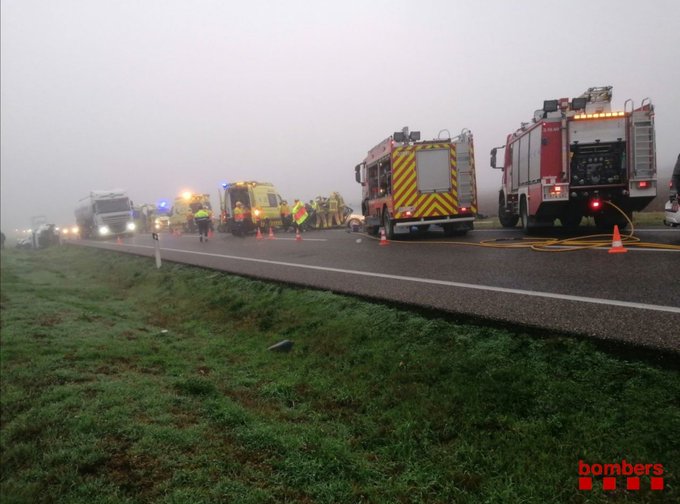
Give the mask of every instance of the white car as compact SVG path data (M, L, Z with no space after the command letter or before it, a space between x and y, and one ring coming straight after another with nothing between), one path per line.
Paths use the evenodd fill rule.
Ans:
M676 196L665 203L665 213L664 224L668 226L675 227L680 226L680 206L679 204L680 196Z
M351 229L360 228L364 223L365 219L362 214L354 213L352 209L349 209L349 213L345 220L345 224Z

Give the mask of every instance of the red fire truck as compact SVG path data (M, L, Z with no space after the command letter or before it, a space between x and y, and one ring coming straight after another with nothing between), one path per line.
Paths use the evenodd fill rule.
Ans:
M590 88L578 98L544 101L543 108L536 111L532 122L522 124L521 128L507 137L506 146L491 149L491 167L503 170L502 185L499 194L499 220L504 227L514 227L519 220L526 233L532 228L553 225L556 218L565 227L576 228L584 216L592 216L597 226L608 230L615 224L622 228L627 225L626 217L609 202L617 206L630 218L632 212L644 209L657 194L656 160L653 105L647 97L636 109L632 100L626 100L623 111L611 111L612 86ZM498 149L505 149L503 166L495 165Z
M463 234L472 228L477 209L473 138L469 130L464 130L455 138L446 137L428 141L420 141L420 133L403 128L371 149L364 161L355 167L355 178L362 186L362 211L367 231L375 235L382 226L388 239L392 239L395 235L408 233L414 228L421 231L427 230L430 225L440 225L447 235Z

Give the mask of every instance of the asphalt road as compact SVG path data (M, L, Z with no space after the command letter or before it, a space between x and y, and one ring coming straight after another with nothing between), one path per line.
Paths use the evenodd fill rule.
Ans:
M175 236L161 233L159 243L163 260L185 263L243 275L432 309L502 324L510 323L552 332L558 331L680 353L680 290L677 279L680 266L680 252L629 248L628 253L609 254L606 248L563 252L540 252L525 248L507 248L523 243L520 230L474 230L464 237L447 239L435 230L420 237L390 242L388 246L380 246L379 241L361 234L338 230L304 232L300 242L291 234L277 234L274 240L217 234L207 243L200 243L196 235ZM77 241L73 243L147 256L154 255L154 242L150 235L139 235L119 243L111 241ZM636 236L646 242L680 245L680 229L636 230ZM491 242L492 247L479 246L480 241Z

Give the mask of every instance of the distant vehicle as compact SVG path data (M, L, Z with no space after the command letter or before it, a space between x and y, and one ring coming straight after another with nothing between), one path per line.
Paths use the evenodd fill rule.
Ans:
M513 227L519 222L526 233L533 227L552 226L557 218L565 228L577 227L585 216L593 216L597 227L610 230L615 224L624 229L629 220L615 207L619 207L629 219L634 211L642 211L657 195L657 180L654 117L654 108L650 100L645 97L637 109L631 99L625 102L623 111L611 111L612 86L590 88L576 99L564 98L544 101L541 109L535 111L532 121L522 124L519 129L507 136L505 146L491 149L491 168L502 169L502 186L499 192L498 215L503 227ZM497 152L505 148L503 163L497 166Z
M196 193L186 192L175 198L174 203L169 213L168 226L171 231L196 232L197 228L193 216L201 207L206 207L212 215L212 208L209 194L203 193L204 194Z
M264 232L269 226L278 227L282 225L282 221L279 206L282 200L274 185L268 182L242 181L233 183L223 183L220 195L220 204L221 212L218 230L222 232L231 232L234 227L233 212L236 202L241 202L244 209L244 220L238 232L254 232L258 227Z
M83 238L119 236L134 233L136 226L133 219L132 205L125 190L110 190L108 191L91 191L88 196L80 200L75 212L76 221Z

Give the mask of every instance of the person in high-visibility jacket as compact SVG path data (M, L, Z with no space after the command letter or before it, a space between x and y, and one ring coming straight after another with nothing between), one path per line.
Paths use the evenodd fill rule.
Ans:
M301 227L308 218L308 214L304 203L296 198L292 211L294 223L297 230L301 230Z
M193 217L196 224L198 228L199 238L201 242L208 241L208 234L210 222L210 214L205 207L200 207L195 213Z
M332 227L336 225L341 225L341 223L338 219L338 200L335 193L331 193L331 194L328 200L328 218L329 226Z
M232 234L239 236L242 236L244 233L244 225L245 211L241 202L237 201L233 210L233 221Z
M286 233L291 225L291 213L290 209L286 200L282 200L279 206L279 212L281 217L283 229Z

